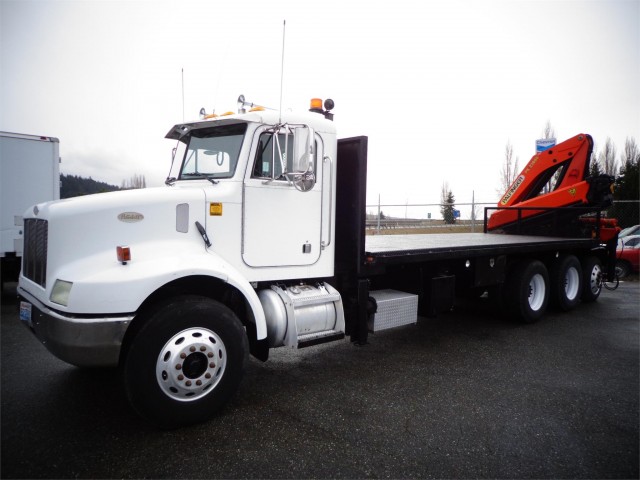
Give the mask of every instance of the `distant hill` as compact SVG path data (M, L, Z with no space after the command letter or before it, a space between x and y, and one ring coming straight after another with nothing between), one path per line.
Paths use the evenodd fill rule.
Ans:
M62 174L60 177L61 182L60 189L60 198L67 198L97 193L101 193L120 190L120 187L119 187L95 180L72 175L66 175Z

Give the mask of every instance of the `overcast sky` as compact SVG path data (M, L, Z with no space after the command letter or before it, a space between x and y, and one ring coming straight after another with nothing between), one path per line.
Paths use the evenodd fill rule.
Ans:
M447 181L458 202L482 201L495 202L506 142L511 141L522 168L535 152L535 143L549 120L560 141L579 133L590 133L601 147L610 136L620 153L628 136L640 141L640 0L384 1L174 1L61 1L0 0L1 62L0 129L4 131L59 137L63 173L87 176L118 185L135 174L144 174L149 185L160 186L169 171L172 142L163 138L173 124L183 121L182 68L184 72L184 119L196 119L201 106L221 112L235 109L239 93L256 104L279 106L283 23L286 19L283 107L305 110L311 97L332 98L339 137L369 135L368 203L400 203L438 203L442 182Z

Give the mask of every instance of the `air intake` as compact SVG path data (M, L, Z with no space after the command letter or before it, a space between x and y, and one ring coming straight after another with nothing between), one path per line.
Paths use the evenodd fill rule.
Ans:
M34 219L24 219L24 249L22 263L22 272L23 276L45 288L46 288L47 255L48 233L48 223L46 220Z

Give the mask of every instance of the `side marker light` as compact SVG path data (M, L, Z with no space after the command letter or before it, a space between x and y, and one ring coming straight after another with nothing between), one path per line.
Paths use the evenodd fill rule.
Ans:
M128 264L126 263L130 261L131 261L131 254L130 247L126 246L118 246L117 249L117 257L118 261L124 265Z
M223 205L224 204L220 203L211 202L210 205L210 216L221 216L223 213Z

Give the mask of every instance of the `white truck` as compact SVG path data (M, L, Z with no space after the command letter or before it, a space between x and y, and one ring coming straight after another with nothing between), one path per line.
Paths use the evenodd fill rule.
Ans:
M173 427L203 421L224 405L236 391L249 353L265 362L270 349L283 346L299 348L349 337L353 343L366 343L369 332L416 322L418 314L429 315L452 309L455 294L490 292L503 300L509 314L528 323L541 318L551 300L565 311L599 296L611 255L593 228L583 235L545 237L488 233L381 236L365 236L367 137L337 140L331 101L313 100L310 112L282 113L258 107L246 111L247 102L240 96L238 113L204 116L200 121L175 125L165 136L175 142L172 170L165 187L109 193L35 205L25 217L25 251L18 291L21 297L20 318L55 356L78 366L120 366L128 401L139 414L160 427Z
M25 210L32 205L60 198L59 153L59 140L53 137L0 132L0 209L1 213L0 248L2 285L7 281L17 281L20 268L20 260L23 250L23 224L22 217Z

